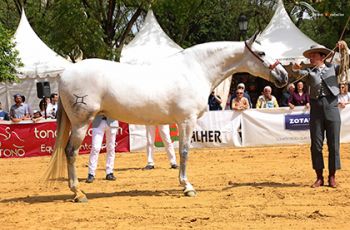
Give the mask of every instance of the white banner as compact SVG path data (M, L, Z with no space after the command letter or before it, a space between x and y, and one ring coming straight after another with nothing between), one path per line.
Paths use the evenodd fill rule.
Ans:
M286 129L286 119L285 115L292 115L292 119L287 121L292 124L290 125L297 124L308 125L308 121L309 111L304 108L306 107L297 107L292 110L287 107L280 107L282 108L270 109L251 109L244 111L242 119L242 138L243 146L259 146L293 144L303 144L310 143L309 129L290 129ZM298 115L303 113L307 118L300 118L297 116L293 118L294 115Z
M341 119L341 127L340 142L343 143L350 143L350 104L343 109L340 109Z
M145 125L139 125L129 124L129 138L130 148L130 152L137 151L142 151L146 149L147 140L146 137L146 130Z
M195 148L216 147L237 147L241 146L241 139L239 133L240 129L241 117L242 116L240 112L228 111L209 111L204 114L198 121L193 134L191 146Z
M249 146L285 145L306 144L310 143L310 136L309 129L307 128L309 121L309 110L306 110L305 107L297 107L293 110L289 109L289 107L282 107L284 108L270 109L252 109L244 111L242 118L242 146L246 147ZM342 122L340 139L342 143L350 143L350 105L345 108L340 110L341 118Z
M240 129L241 118L242 114L238 112L228 111L209 111L204 114L197 122L191 141L192 141L191 146L196 148L213 147L237 147L241 146L241 138L239 133ZM146 133L144 125L135 125L129 124L130 146L130 151L144 151L146 147ZM175 141L174 146L178 148L178 141Z

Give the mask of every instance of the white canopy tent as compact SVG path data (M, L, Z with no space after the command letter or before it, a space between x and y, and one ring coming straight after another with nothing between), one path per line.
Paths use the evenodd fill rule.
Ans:
M158 60L172 55L183 50L183 49L167 36L158 23L154 15L152 10L149 10L146 17L144 22L140 30L129 44L123 47L121 54L120 62L124 63L135 64L149 64L157 61Z
M53 51L41 40L33 30L30 25L23 10L20 22L14 36L14 40L22 62L25 66L18 68L18 76L21 82L17 83L0 83L0 99L5 109L9 109L10 105L14 104L13 95L17 93L20 93L24 95L27 103L31 105L32 109L38 109L39 100L37 97L36 83L40 81L46 81L50 82L51 92L57 92L58 88L57 80L60 74L71 63Z
M295 26L284 7L283 1L279 0L274 14L271 20L267 26L262 33L258 36L257 40L260 42L264 49L268 50L271 56L277 59L284 65L288 65L295 62L298 63L308 63L308 59L303 56L303 52L311 46L318 43L314 41L307 36Z

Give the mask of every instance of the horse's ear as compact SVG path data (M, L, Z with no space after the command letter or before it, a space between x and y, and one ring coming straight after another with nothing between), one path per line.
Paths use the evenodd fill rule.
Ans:
M247 41L248 46L251 46L256 39L257 37L260 33L260 31L256 31L252 37L247 40Z

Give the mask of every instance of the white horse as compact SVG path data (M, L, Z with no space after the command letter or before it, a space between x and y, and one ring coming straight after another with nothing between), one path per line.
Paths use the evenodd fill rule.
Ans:
M155 64L139 66L124 64L98 59L85 60L73 65L64 71L59 82L59 91L60 97L57 135L55 148L46 175L46 180L55 179L64 176L65 157L68 163L68 173L69 187L74 193L76 202L88 201L85 195L79 188L75 162L79 147L83 140L90 123L96 115L101 114L114 119L134 124L147 124L151 125L177 123L179 131L179 145L180 163L179 178L180 184L184 186L184 195L193 196L197 193L189 181L186 174L186 165L189 154L190 142L197 119L207 110L208 96L223 80L237 72L247 72L273 82L279 87L286 85L288 78L287 72L278 61L271 61L254 41L256 36L245 42L216 42L200 44L182 51Z

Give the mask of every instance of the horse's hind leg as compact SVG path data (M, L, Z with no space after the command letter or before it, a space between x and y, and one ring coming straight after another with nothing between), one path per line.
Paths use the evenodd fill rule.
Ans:
M70 190L75 193L74 202L87 202L87 198L85 194L79 189L79 183L76 171L75 161L79 151L79 148L81 144L84 139L86 132L88 128L88 124L83 124L85 125L76 126L72 126L72 129L70 137L68 144L66 148L67 165L68 171L68 181Z

